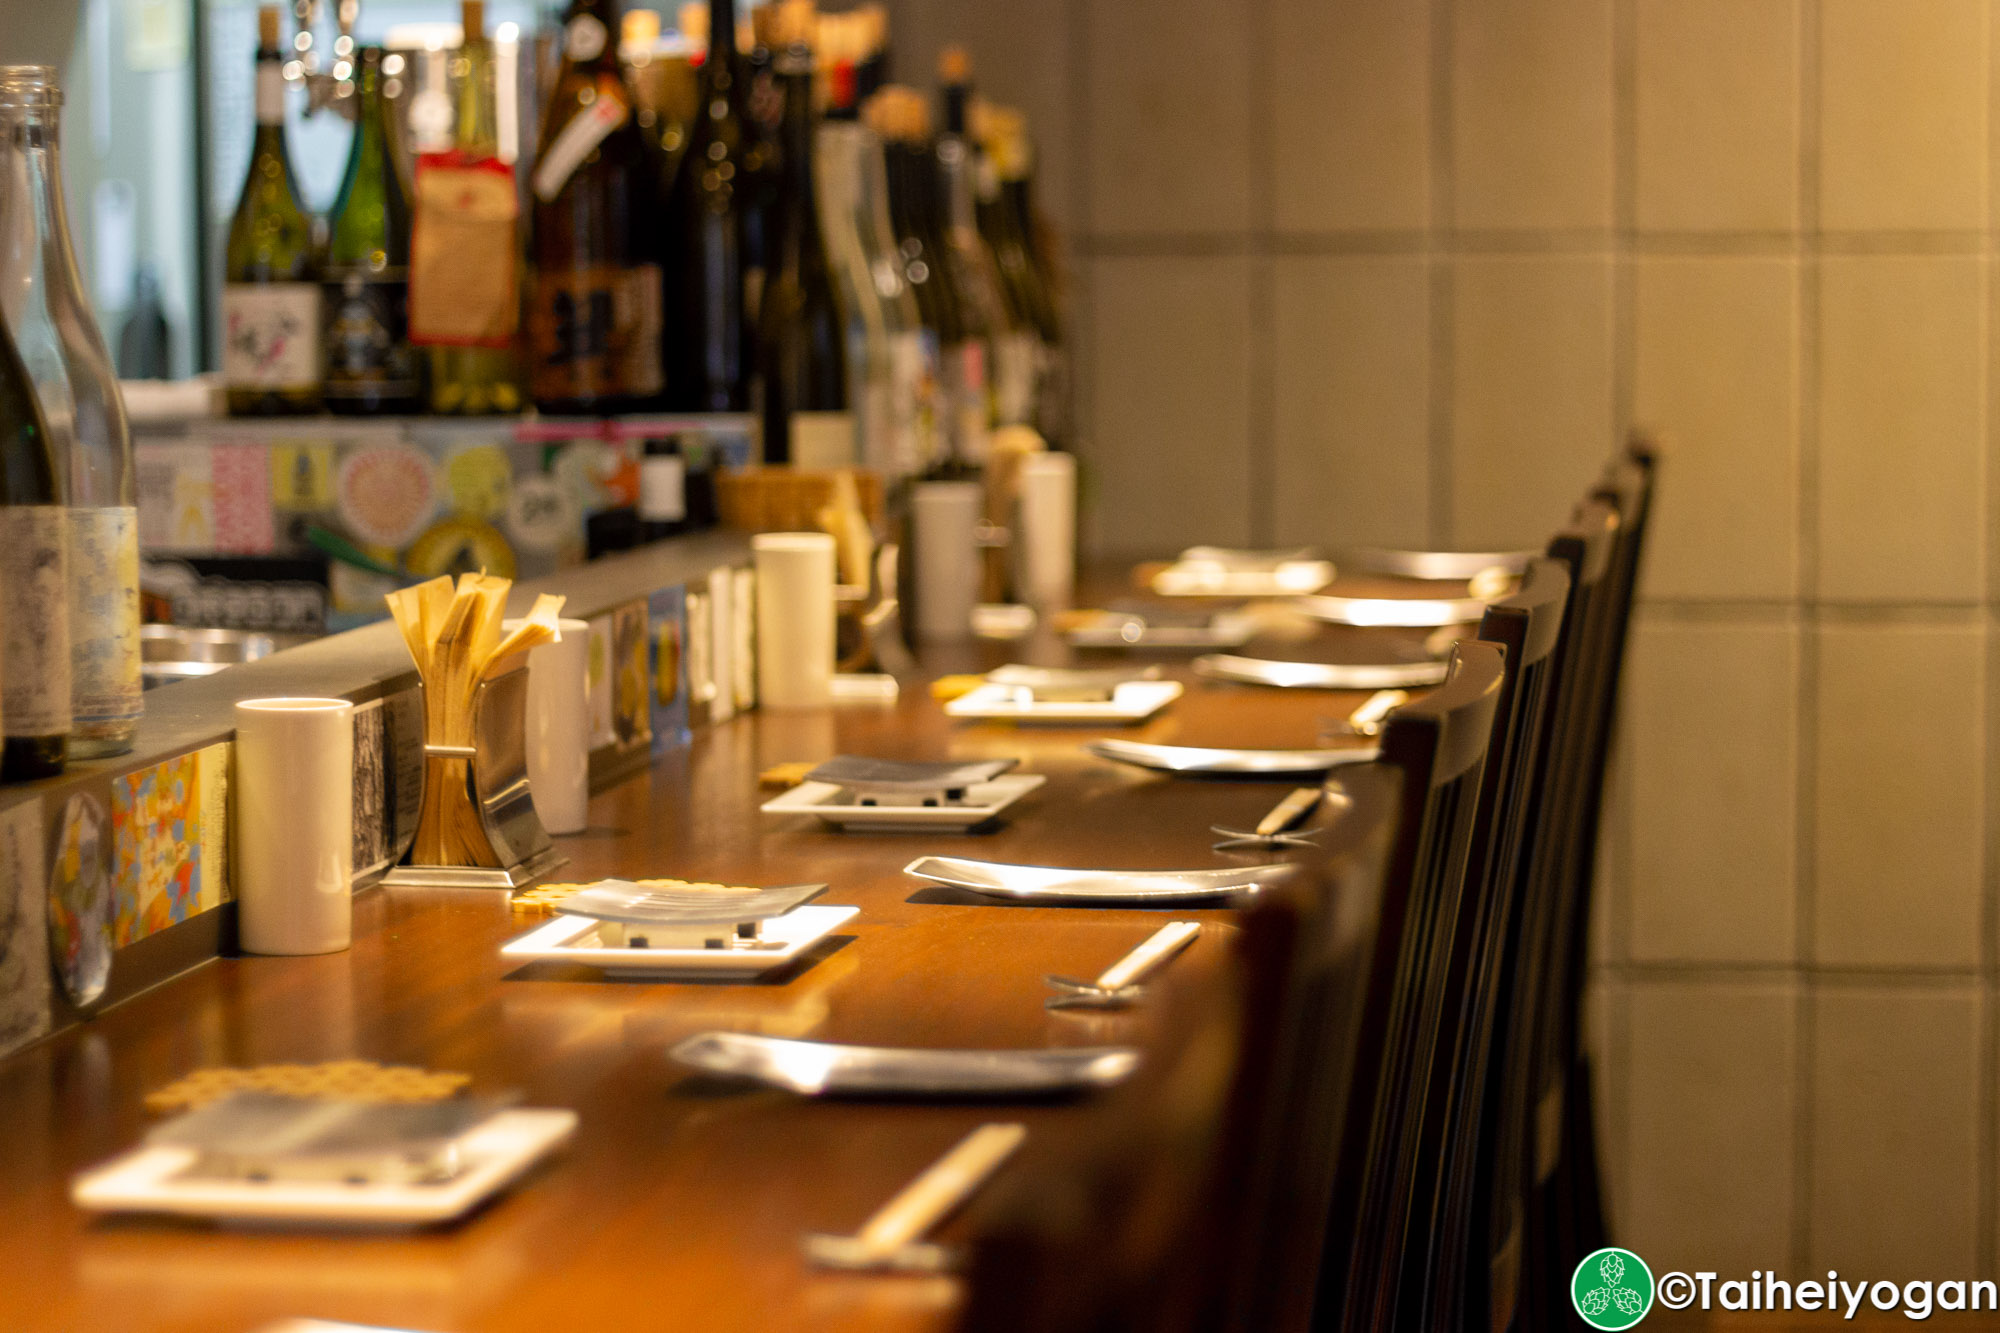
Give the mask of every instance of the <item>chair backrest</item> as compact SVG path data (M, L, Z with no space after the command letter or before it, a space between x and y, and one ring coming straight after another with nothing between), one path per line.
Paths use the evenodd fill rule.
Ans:
M1599 668L1596 650L1612 589L1612 569L1622 525L1617 511L1603 501L1587 500L1549 544L1547 558L1564 569L1569 585L1560 634L1544 665L1547 692L1533 745L1532 773L1522 788L1519 836L1512 867L1516 879L1514 913L1499 947L1499 973L1493 980L1496 1024L1477 1126L1477 1174L1468 1215L1473 1231L1469 1265L1458 1288L1469 1309L1463 1327L1478 1325L1472 1315L1484 1304L1494 1329L1507 1327L1518 1300L1528 1187L1534 1160L1540 1087L1539 1041L1548 1011L1562 1002L1553 981L1560 889L1577 825L1576 789L1587 743Z
M1465 912L1465 871L1504 673L1504 649L1475 640L1458 643L1446 682L1433 693L1391 714L1383 730L1382 756L1404 776L1403 808L1377 967L1392 983L1385 1028L1365 1034L1356 1069L1376 1071L1380 1092L1369 1122L1350 1121L1341 1144L1330 1229L1319 1287L1318 1327L1383 1330L1399 1329L1398 1284L1411 1234L1430 1092L1441 1037L1450 1033L1459 1006L1447 990L1452 963L1471 915Z
M1146 1011L1154 1026L1141 1070L1064 1143L1029 1142L1021 1160L973 1210L971 1262L962 1333L1112 1333L1278 1326L1240 1322L1254 1301L1290 1301L1308 1311L1341 1128L1350 1115L1367 1115L1372 1083L1352 1076L1362 1034L1388 1004L1389 984L1375 972L1403 784L1395 770L1380 764L1351 768L1321 818L1324 852L1313 852L1294 880L1269 887L1242 913L1226 964L1193 981L1173 969Z
M1467 1303L1483 1301L1486 1285L1484 1254L1474 1261L1486 1186L1492 1175L1491 1147L1480 1140L1487 1084L1501 1030L1508 951L1513 945L1523 891L1528 814L1540 806L1546 716L1559 668L1573 585L1566 565L1540 555L1529 564L1516 591L1487 609L1478 638L1503 648L1505 670L1465 869L1465 924L1445 982L1444 995L1458 998L1459 1010L1447 1014L1432 1078L1411 1232L1428 1243L1409 1247L1402 1282L1402 1327L1450 1330L1461 1328Z

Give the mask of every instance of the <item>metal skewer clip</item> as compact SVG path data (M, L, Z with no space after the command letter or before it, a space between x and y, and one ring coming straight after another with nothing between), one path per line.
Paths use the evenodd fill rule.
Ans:
M1092 983L1050 974L1044 980L1063 993L1045 1000L1045 1007L1052 1009L1083 1008L1123 1008L1136 1001L1142 993L1141 979L1164 964L1189 945L1200 932L1200 922L1178 921L1166 924L1110 967Z
M854 1236L808 1233L804 1239L805 1258L814 1265L836 1269L927 1274L945 1272L953 1266L955 1254L945 1246L922 1241L922 1237L947 1217L984 1183L1024 1140L1027 1127L1018 1123L988 1123L973 1131L878 1210Z
M1323 787L1300 787L1291 792L1260 820L1253 831L1213 825L1210 830L1222 839L1213 845L1213 850L1225 850L1240 847L1301 847L1314 845L1315 832L1297 833L1290 831L1317 807L1324 794Z

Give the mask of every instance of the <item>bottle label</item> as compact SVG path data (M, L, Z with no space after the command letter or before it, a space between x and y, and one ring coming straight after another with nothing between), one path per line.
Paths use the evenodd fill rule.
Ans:
M223 288L222 311L224 330L222 372L227 387L269 390L317 389L320 379L320 287L313 283L227 283Z
M856 438L854 414L844 411L797 411L790 416L790 465L801 471L829 471L855 467Z
M259 125L282 125L284 117L284 95L285 83L280 60L261 60L257 62L255 84L255 114Z
M137 720L143 712L140 634L138 516L134 507L73 508L68 511L69 616L72 714L76 733L86 736L99 729L115 729Z
M408 284L404 270L386 270L381 273L348 273L323 284L325 369L324 396L328 399L398 398L415 397L420 390L417 354L408 341Z
M0 506L0 726L8 737L41 737L68 733L71 728L71 671L68 614L69 590L66 570L67 510L61 506Z
M519 321L517 226L519 207L511 166L492 158L472 159L455 152L419 155L415 177L408 324L412 343L505 349L511 346Z
M678 454L648 454L643 457L640 468L639 516L643 521L653 523L670 523L684 521L686 513L685 460Z
M592 103L573 116L557 135L536 167L530 182L536 197L544 203L554 202L577 169L600 144L629 118L630 108L621 97L601 93ZM601 50L602 25L588 19L599 29Z
M659 393L663 385L661 359L662 296L659 267L642 265L627 269L609 267L538 273L529 322L535 397L547 401L600 397L647 397Z
M995 393L999 423L1006 424L1032 423L1034 419L1039 341L1034 334L1016 330L1001 334L996 338Z
M992 408L984 345L974 339L948 350L947 361L951 372L950 397L954 434L953 445L955 457L962 462L981 465L987 457Z

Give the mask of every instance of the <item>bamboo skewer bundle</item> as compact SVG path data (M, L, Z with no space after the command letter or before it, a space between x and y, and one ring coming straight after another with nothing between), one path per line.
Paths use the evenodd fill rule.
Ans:
M425 689L425 745L468 748L474 747L474 707L478 686L501 669L514 655L560 638L557 624L564 598L546 594L539 596L525 621L503 637L501 628L511 581L481 573L461 575L455 587L447 576L388 594L386 600L418 670ZM470 787L471 759L426 753L424 791L411 859L414 864L440 866L494 866L497 861L476 809Z

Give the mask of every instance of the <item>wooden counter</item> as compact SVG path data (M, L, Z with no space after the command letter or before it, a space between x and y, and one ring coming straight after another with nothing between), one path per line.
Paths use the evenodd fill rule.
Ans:
M291 1315L431 1330L930 1330L948 1326L957 1288L950 1279L817 1274L800 1261L802 1231L848 1231L976 1122L1018 1117L1031 1127L1025 1156L1075 1133L1095 1111L1092 1102L1031 1106L826 1103L694 1077L664 1057L681 1036L712 1027L883 1044L975 1046L1096 1044L1132 1039L1139 1016L1045 1012L1043 974L1094 975L1165 920L1163 912L998 906L905 878L901 866L929 851L1036 863L1145 868L1230 865L1211 850L1211 823L1253 824L1292 783L1176 780L1090 758L1079 745L1103 733L1174 743L1304 747L1362 696L1196 684L1152 724L1115 731L951 724L919 685L895 705L742 716L592 801L588 831L556 840L572 861L555 879L668 875L743 883L830 882L825 902L860 906L861 914L795 968L761 984L625 983L566 966L502 964L499 944L545 917L512 913L500 894L374 889L356 898L354 947L324 958L222 958L0 1063L0 1233L7 1245L0 1328L237 1333ZM470 1072L475 1092L519 1091L527 1105L574 1107L581 1121L571 1146L480 1215L443 1231L390 1236L237 1232L163 1221L87 1218L66 1200L71 1175L133 1145L150 1123L142 1095L198 1067L359 1058ZM990 835L858 835L759 813L761 768L845 751L911 758L1015 756L1049 780ZM1211 966L1222 941L1210 930L1175 968ZM1378 658L1388 641L1375 631L1364 644Z

